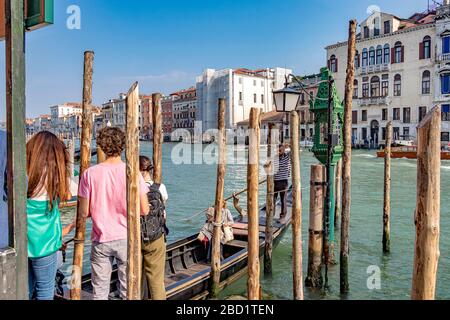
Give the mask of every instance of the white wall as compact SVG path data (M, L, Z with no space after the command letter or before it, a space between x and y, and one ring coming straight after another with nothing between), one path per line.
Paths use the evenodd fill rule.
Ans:
M271 112L274 108L272 90L284 87L285 80L285 76L290 74L293 70L280 68L276 68L272 70L266 68L267 76L265 77L239 74L230 69L219 70L209 69L205 70L202 75L197 78L197 108L198 120L202 121L203 131L217 127L217 121L218 99L223 98L227 99L226 122L226 128L233 129L238 122L245 120L249 118L250 111L252 107L260 108L265 112ZM264 101L261 100L261 95L264 95ZM240 93L242 93L242 102L240 99ZM256 102L253 98L256 93Z

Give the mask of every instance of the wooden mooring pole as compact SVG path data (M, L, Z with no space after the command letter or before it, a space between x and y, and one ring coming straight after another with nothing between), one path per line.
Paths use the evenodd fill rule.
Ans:
M126 128L126 158L127 198L127 209L128 249L127 272L127 300L141 300L141 263L142 258L141 249L140 222L140 207L139 184L139 177L140 173L139 168L139 88L136 82L130 89L127 95L126 102L126 113L127 117Z
M92 94L93 68L94 52L90 51L84 52L84 74L83 81L82 122L82 135L80 145L80 170L79 175L80 181L84 172L89 168L91 160L91 146L93 125L92 108ZM71 288L70 292L72 300L81 300L81 281L83 264L84 246L86 226L86 218L81 210L78 200L77 208L76 227L74 246L74 256L71 283Z
M103 163L106 159L106 156L102 149L98 146L97 147L97 164Z
M225 123L226 99L219 99L218 104L218 135L218 158L217 175L215 199L214 224L212 242L211 265L211 282L210 297L216 298L219 292L220 279L221 257L221 245L222 213L224 202L224 190L226 167L226 138Z
M153 181L158 184L162 184L162 144L163 140L162 131L162 119L161 98L161 94L156 93L152 95L152 112L153 134L153 163L154 167L153 174Z
M323 224L324 202L326 177L325 168L323 165L313 165L311 168L311 182L310 195L309 236L308 259L308 270L307 277L305 281L305 286L311 288L322 288L323 282L322 271L321 273L322 263L323 235Z
M354 65L354 59L356 52L356 28L357 24L356 20L349 21L349 35L348 48L347 71L345 90L344 123L344 143L343 166L342 189L342 200L340 252L340 292L344 294L349 292L348 270L349 256L349 232L351 201L351 165L352 143L352 112L354 81L355 70Z
M342 157L338 162L337 167L336 165L335 182L335 218L334 220L335 228L336 230L339 226L339 219L341 214L342 204Z
M26 148L26 136L24 123L26 118L26 100L25 89L26 85L25 74L25 40L24 1L7 0L2 2L4 11L5 51L5 78L6 84L5 89L7 140L2 142L7 144L7 180L8 202L9 238L10 249L0 248L0 299L23 300L28 300L28 262L26 205L27 195ZM7 213L2 211L2 215Z
M69 140L68 144L69 160L70 158L69 164L70 178L71 180L74 178L75 172L74 174L75 168L74 170L75 156L75 140L73 137Z
M385 158L385 163L384 186L384 195L383 218L383 239L382 237L383 251L385 253L390 253L390 207L391 185L391 156L392 134L392 122L388 122L386 129L386 135Z
M414 264L411 299L416 300L435 300L437 270L440 253L439 248L440 226L440 182L441 176L440 172L441 162L441 112L439 107L434 107L427 115L418 126L417 175L417 198L415 216L416 234Z
M303 300L303 292L302 247L301 222L302 222L301 187L300 160L299 121L299 116L297 112L293 111L290 116L291 134L291 150L292 172L292 221L293 243L293 290L294 300Z
M260 138L260 108L252 108L250 113L249 142L247 178L248 192L247 210L248 214L248 279L247 283L248 299L251 300L260 300L260 274L259 251L259 207L258 203L259 179L259 160Z
M273 171L274 167L273 163L272 158L277 155L276 150L277 145L279 136L274 123L269 123L268 141L267 154L268 161L266 169L267 175L266 211L265 247L264 252L264 273L266 277L272 277L272 262L273 240L273 223L275 207L274 206L274 178Z

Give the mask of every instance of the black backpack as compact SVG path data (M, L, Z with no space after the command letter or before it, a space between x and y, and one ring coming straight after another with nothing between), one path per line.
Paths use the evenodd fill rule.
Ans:
M161 192L160 191L160 185L155 183L150 186L150 190L147 195L150 207L150 211L148 215L141 218L141 234L143 242L152 242L159 239L165 232L165 221L164 217L165 207Z

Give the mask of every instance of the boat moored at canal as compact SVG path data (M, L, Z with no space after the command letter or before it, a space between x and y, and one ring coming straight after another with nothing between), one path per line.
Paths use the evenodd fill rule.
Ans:
M167 246L165 277L165 283L168 300L199 300L206 299L209 294L209 289L211 266L207 258L207 248L197 239L198 233L175 242ZM223 250L224 260L221 260L220 289L223 289L245 275L248 261L248 217L240 217L233 226L234 239L224 245ZM278 214L275 218L276 221L273 226L273 245L277 246L288 229L291 223L292 194L289 190L288 199L288 214L281 222ZM264 254L265 234L265 206L260 210L259 229L259 254L261 258ZM85 274L82 279L82 300L91 300L93 290L91 282L91 274ZM109 300L118 300L118 277L117 268L114 268L111 280L111 290ZM55 298L69 300L69 288L64 288L64 295ZM281 204L278 204L276 212L281 212Z

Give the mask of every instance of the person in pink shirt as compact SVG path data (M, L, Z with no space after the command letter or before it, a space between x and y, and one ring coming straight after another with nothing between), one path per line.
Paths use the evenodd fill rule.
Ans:
M121 159L121 155L125 147L125 133L118 128L109 127L100 130L97 139L97 144L103 151L107 157L106 161L85 171L81 179L78 192L79 204L84 214L92 219L92 230L91 237L92 241L91 254L93 300L107 300L109 296L112 265L115 259L118 269L120 298L126 299L127 284L126 279L127 251L127 216L126 193L126 165ZM147 196L148 188L142 176L140 174L140 207L142 216L148 214L149 208Z

